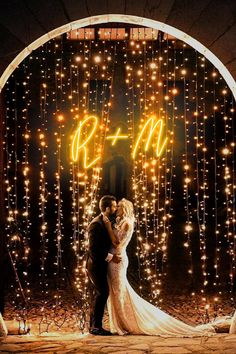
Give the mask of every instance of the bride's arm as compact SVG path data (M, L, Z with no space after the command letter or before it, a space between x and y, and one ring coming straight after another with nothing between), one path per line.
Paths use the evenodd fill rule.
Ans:
M103 220L106 227L112 243L115 248L117 248L120 242L119 241L117 237L113 231L112 228L111 223L107 217L103 215Z
M127 222L125 222L122 226L122 227L119 232L121 232L122 233L119 238L119 245L122 246L127 240L127 235L130 229L130 224Z
M107 228L110 238L114 247L117 248L120 243L120 242L117 237L113 231L111 227Z

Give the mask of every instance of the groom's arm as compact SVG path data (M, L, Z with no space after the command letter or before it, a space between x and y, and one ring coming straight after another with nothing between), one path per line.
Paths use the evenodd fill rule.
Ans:
M108 262L112 259L113 255L107 252L107 250L105 249L102 241L104 236L103 233L104 231L99 223L95 222L90 224L88 228L89 246L89 252L94 260L98 259L102 259L108 261Z

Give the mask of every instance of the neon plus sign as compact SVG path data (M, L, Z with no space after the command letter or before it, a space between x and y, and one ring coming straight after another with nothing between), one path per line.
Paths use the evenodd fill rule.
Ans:
M120 128L118 128L116 133L114 134L116 135L111 136L107 136L107 138L105 139L109 140L113 140L112 145L113 146L114 146L117 140L120 139L127 139L128 137L128 135L119 135L120 131Z

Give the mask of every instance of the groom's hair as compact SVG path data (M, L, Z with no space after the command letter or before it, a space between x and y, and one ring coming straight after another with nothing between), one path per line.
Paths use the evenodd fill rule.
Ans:
M116 198L114 196L108 195L106 195L102 197L99 202L99 207L102 212L104 212L108 206L109 207L111 208L112 204L112 201L116 201Z

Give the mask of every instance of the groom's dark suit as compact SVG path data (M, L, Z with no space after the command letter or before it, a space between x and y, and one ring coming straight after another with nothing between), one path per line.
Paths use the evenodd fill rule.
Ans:
M94 300L94 306L92 310L91 316L90 323L91 328L101 328L105 305L109 294L109 289L107 281L107 270L108 264L106 260L109 250L111 246L111 241L109 235L105 226L102 217L102 213L100 215L94 218L88 227L89 247L87 264L87 268L89 277L95 288L96 294Z

